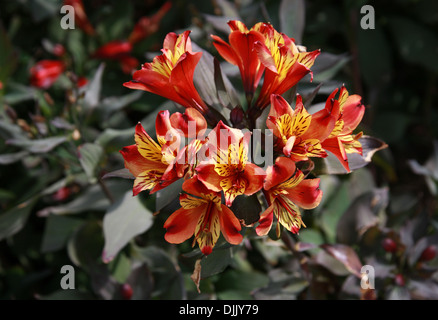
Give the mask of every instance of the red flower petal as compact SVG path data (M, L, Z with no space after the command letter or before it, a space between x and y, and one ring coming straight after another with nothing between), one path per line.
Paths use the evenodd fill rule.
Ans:
M194 234L196 226L200 217L204 208L204 211L206 204L197 208L197 210L180 208L168 217L163 227L167 229L165 236L165 240L170 243L174 243L176 244L181 243L190 238Z
M350 95L347 99L342 109L342 119L344 122L344 129L342 130L342 134L350 134L358 126L362 119L365 111L365 107L361 101L362 98L358 95Z
M274 204L273 204L265 210L261 215L259 220L259 224L256 228L256 231L257 235L262 236L267 235L270 230L272 226L273 220L273 214Z
M242 175L248 182L244 194L247 195L251 195L258 191L263 187L263 183L266 176L266 174L264 170L253 163L247 162L244 171Z
M201 164L197 166L195 170L196 170L198 179L209 189L213 191L218 192L222 191L222 189L220 185L220 181L224 178L222 177L216 173L214 164L210 164L206 163L208 164Z
M241 231L241 225L239 221L231 210L225 205L221 205L222 210L219 215L220 219L221 232L228 243L235 245L239 244L243 238L239 232Z
M205 119L200 112L193 108L187 108L184 114L178 112L174 113L170 116L170 122L173 128L178 129L176 130L181 130L185 137L191 138L195 138L203 135L207 127L207 123Z
M265 190L268 190L283 182L287 180L295 173L296 167L294 162L290 159L286 157L278 157L275 162L274 166L269 166L266 172L266 178L263 186Z
M302 181L296 186L292 189L288 189L289 193L287 196L293 203L300 207L304 209L312 209L318 206L321 200L323 192L319 188L320 181L319 177L314 179L306 179Z
M325 140L322 144L322 147L326 150L330 152L334 155L335 155L342 165L347 171L347 172L351 172L350 171L347 154L344 147L342 141L337 137L333 137L335 138L330 138Z

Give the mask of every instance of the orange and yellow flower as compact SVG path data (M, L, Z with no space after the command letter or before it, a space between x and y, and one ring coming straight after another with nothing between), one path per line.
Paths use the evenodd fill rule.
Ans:
M228 127L220 121L213 131L208 136L207 148L211 151L209 160L202 162L195 168L199 179L211 190L218 192L223 191L226 205L230 207L235 198L240 195L251 195L258 191L262 188L265 175L264 170L248 160L248 144L250 136L249 132L245 135L239 130Z
M328 98L324 109L312 115L312 123L309 132L313 136L318 135L323 149L332 153L336 156L345 169L350 172L347 154L352 153L357 153L362 155L362 147L359 139L363 133L353 134L353 132L361 121L365 111L365 106L362 104L360 95L350 95L344 85L340 90L335 89ZM338 100L334 98L339 90L339 95Z
M124 83L125 87L147 91L159 95L176 102L185 107L192 107L201 112L206 112L208 109L205 103L201 98L194 85L193 80L194 71L202 55L202 52L193 53L189 36L190 31L186 31L181 34L169 33L165 38L161 55L154 58L153 62L143 64L142 69L134 72L132 81Z
M240 234L241 226L239 221L231 210L226 206L221 203L221 197L220 193L210 190L194 176L194 177L185 181L183 185L183 189L186 193L180 195L180 203L182 207L169 216L164 225L166 229L165 239L170 243L181 243L188 239L194 235L193 245L197 242L203 254L207 255L211 253L221 233L230 244L237 245L242 241L242 235Z
M276 229L277 238L280 236L281 225L289 231L293 233L298 233L301 227L305 227L301 217L300 208L307 209L313 209L320 203L322 196L322 192L319 188L320 178L310 179L305 179L304 173L298 169L293 161L286 157L277 157L275 164L267 169L267 175L264 183L263 190L269 206L260 216L259 224L256 228L256 233L261 236L267 234L272 227L274 215L278 222Z
M273 94L271 97L271 108L267 120L267 127L273 131L273 135L277 137L276 146L284 155L295 161L302 161L306 160L310 157L325 157L326 153L322 148L319 135L310 135L306 134L310 127L312 121L312 117L304 107L301 96L297 95L295 110L293 110L286 100L282 96Z
M197 165L197 159L196 154L200 150L204 143L202 134L205 130L206 126L206 121L200 113L192 108L188 108L184 114L177 113L170 115L168 110L160 111L157 115L155 123L157 142L151 138L139 122L135 129L135 144L130 146L125 147L120 151L124 159L125 166L135 177L133 192L134 196L145 190L149 190L153 193L164 188L179 179L184 177L188 173L190 178L194 173L193 167ZM181 148L181 141L185 134L185 130L190 133L194 132L193 138L191 142ZM193 125L193 129L187 129L188 124Z
M310 52L300 52L295 44L293 39L284 34L277 32L271 25L267 25L263 30L264 34L264 41L257 41L255 44L255 50L262 64L266 67L263 84L260 94L254 106L258 109L263 109L269 104L271 95L276 94L281 95L294 86L306 75L310 72L310 69L313 65L316 58L320 53L320 49Z
M158 143L153 140L144 129L140 122L138 123L135 129L135 140L136 144L125 147L120 151L124 159L125 166L135 177L133 189L133 196L137 195L142 191L147 190L151 190L152 193L170 184L171 183L163 183L163 176L169 166L169 156L164 156L162 152L168 150L164 147L166 143L166 139L159 139Z

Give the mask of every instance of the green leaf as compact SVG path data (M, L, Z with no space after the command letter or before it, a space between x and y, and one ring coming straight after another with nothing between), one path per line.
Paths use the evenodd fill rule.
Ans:
M14 83L12 82L8 84L8 90L4 97L4 102L7 104L12 106L19 103L26 101L35 99L37 94L36 93L36 89L32 87L23 85L24 84Z
M305 26L305 19L306 15L305 8L305 0L282 0L280 4L279 9L280 31L290 37L294 38L297 44L301 44L304 30Z
M0 155L0 165L4 165L13 163L19 161L25 157L29 154L27 151L19 151L21 152L5 154Z
M58 13L59 13L60 6L57 0L28 0L25 7L29 8L30 14L31 12L32 17L35 22L39 22L49 17L51 17Z
M371 227L380 223L380 220L378 216L379 212L387 206L389 199L387 187L381 189L377 189L363 194L355 199L339 220L336 228L337 240L338 242L346 244L355 244L365 232Z
M141 265L134 268L131 272L129 276L126 281L126 283L130 284L133 290L133 294L130 300L143 300L150 299L154 288L154 280L152 276L151 272L145 263Z
M60 136L58 137L54 137L39 139L32 140L25 138L17 138L6 140L7 144L16 146L24 149L32 153L46 153L50 151L59 145L67 141L67 138L64 136Z
M231 110L238 104L238 100L236 99L232 99L228 91L232 89L227 88L225 84L223 76L224 76L221 69L219 61L217 58L214 58L214 78L216 89L218 101L222 104L222 106L230 109Z
M326 203L323 209L319 210L320 217L318 221L318 224L324 232L324 233L327 238L328 242L332 243L335 242L336 236L336 230L339 219L348 207L351 202L349 192L349 187L348 182L344 182L336 187L336 191Z
M234 200L232 205L230 208L239 220L243 220L245 225L251 225L259 220L262 209L260 202L258 199L257 194L249 196L242 195L238 197Z
M211 254L207 256L202 258L201 263L201 278L203 279L222 272L231 264L232 260L232 248L227 248L219 250L214 250Z
M163 189L156 192L155 211L158 212L169 204L174 200L179 197L179 196L182 191L182 185L184 181L184 179L180 179Z
M105 241L105 246L102 254L102 258L105 263L107 263L112 260L125 245L134 237L147 231L153 225L153 216L151 212L141 204L139 197L133 197L132 192L127 191L122 198L111 206L106 213L103 220L103 226Z
M183 299L185 295L184 288L184 284L181 272L177 269L169 255L162 249L152 246L142 248L134 244L131 247L132 251L131 253L133 258L146 263L152 273L154 281L154 290L151 297L159 297L163 299Z
M122 96L112 97L107 97L103 99L97 106L102 112L105 118L114 112L119 111L123 108L136 101L143 95L143 91L136 91Z
M214 58L210 53L203 49L193 42L192 43L193 51L202 52L202 56L195 70L194 77L194 84L203 100L209 105L212 106L224 116L228 119L228 117L230 110L222 105L218 97L224 98L224 93L223 91L219 97L217 91L216 83L220 85L220 90L226 91L230 101L231 106L235 106L239 104L239 100L233 86L225 74L221 71L220 75L222 79L219 79L219 71L218 69L215 77L215 69Z
M358 28L357 35L358 57L361 73L368 86L373 87L378 87L390 80L392 69L392 55L390 43L386 37L382 26L377 25L375 29L367 29L365 30Z
M41 247L41 252L45 253L50 252L56 251L64 247L70 237L73 233L83 222L81 219L74 218L63 216L50 215L47 219L42 242Z
M309 286L309 282L305 279L295 272L290 272L287 270L281 269L277 268L279 269L274 269L269 272L269 283L267 286L255 291L254 295L257 300L286 300L296 299L296 296L306 288Z
M61 289L56 291L49 294L42 295L40 294L36 294L36 299L39 300L64 300L62 301L69 300L90 300L94 298L90 293L85 291L76 289L74 290L65 290Z
M77 229L67 243L67 252L72 262L77 266L87 269L93 269L99 262L100 253L101 253L104 242L102 235L102 229L100 221L94 220L89 220L83 224L80 228Z
M107 173L104 175L103 175L102 179L105 179L115 177L127 179L135 179L135 176L126 168L121 168L123 169L118 169L111 172Z
M252 299L252 292L255 290L266 286L269 282L267 275L262 273L253 271L254 272L243 271L230 269L230 270L222 274L219 281L216 284L217 295L221 299Z
M15 234L21 230L25 225L33 207L35 200L29 200L5 212L0 215L0 240L7 238Z
M101 63L95 73L93 77L89 83L86 90L84 98L84 106L85 108L90 110L96 108L98 105L100 100L100 96L102 85L102 78L105 67L105 63Z
M333 78L337 73L351 58L346 54L334 54L323 52L315 59L315 62L311 69L314 75L313 82L324 82L329 80Z
M359 259L356 253L351 247L344 245L340 244L336 244L332 245L325 244L320 246L334 258L340 262L353 274L360 278L361 276L361 272L362 264Z
M110 271L113 278L120 283L125 283L131 272L131 261L127 256L126 254L122 253L121 253L116 256L117 257L110 262L109 261L108 267Z
M14 53L12 44L6 32L2 26L0 26L0 82L3 83L3 87L8 81L16 65L17 61L17 57ZM0 96L3 94L4 90L0 90Z
M79 160L82 167L87 175L89 179L90 183L96 183L97 179L98 170L100 162L104 154L104 150L99 144L91 143L85 143L79 147L78 151L79 155Z
M388 19L388 23L392 32L394 38L398 47L398 51L403 58L408 62L418 65L434 72L438 72L438 66L435 62L438 51L438 38L437 34L420 24L410 19L398 16L394 16Z
M77 196L76 198L69 202L61 205L48 207L42 209L37 212L38 216L46 216L50 214L64 215L65 214L75 214L92 211L104 211L109 207L111 203L107 196L103 191L101 186L98 184L94 184L84 189L82 193ZM129 180L118 180L116 181L108 181L106 184L107 189L112 195L116 199L132 188L132 182Z

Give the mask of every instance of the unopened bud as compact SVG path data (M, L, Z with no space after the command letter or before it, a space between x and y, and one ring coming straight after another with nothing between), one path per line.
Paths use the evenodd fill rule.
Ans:
M434 259L436 255L436 247L432 245L431 245L424 249L419 259L419 261L429 261Z
M239 106L237 106L231 111L230 116L230 120L234 127L237 127L242 123L244 115L243 109Z

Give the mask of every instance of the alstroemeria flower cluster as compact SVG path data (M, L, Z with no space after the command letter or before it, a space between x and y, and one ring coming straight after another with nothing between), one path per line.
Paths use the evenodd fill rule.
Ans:
M359 95L350 95L344 86L333 91L322 110L310 114L305 107L301 96L297 95L293 102L289 102L281 95L297 84L310 70L321 50L306 52L299 50L293 39L275 30L271 24L259 23L249 29L240 21L229 21L231 31L227 42L216 36L212 36L214 46L225 60L239 68L247 104L241 117L236 117L237 112L232 112L233 120L215 119L211 108L199 94L193 80L195 69L202 56L202 52L193 52L188 30L181 34L169 33L164 41L162 53L133 74L133 80L123 84L128 88L142 90L157 94L173 101L185 108L184 113L163 110L158 113L155 125L155 140L148 134L139 122L135 129L135 144L125 147L121 151L127 168L135 177L133 188L134 196L147 189L151 195L180 179L184 179L181 193L179 197L181 208L169 216L164 225L166 230L165 239L171 243L181 243L193 237L193 246L197 243L205 256L211 253L221 234L230 244L237 245L243 240L242 226L253 228L260 237L268 234L275 222L277 237L283 228L295 234L304 226L302 211L316 208L321 200L320 179L314 176L311 169L304 169L304 164L315 158L326 158L330 152L339 160L346 170L350 171L347 153L363 153L359 139L363 133L353 133L363 117L365 108ZM247 225L232 212L233 204L239 197L247 197L256 194L264 198L264 207L256 223ZM272 134L264 136L265 140L272 138L271 144L265 144L264 153L272 153L272 163L253 163L256 121L266 107L270 108L265 122L268 129Z

